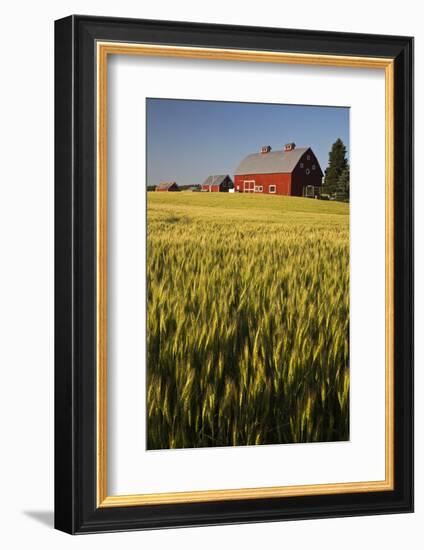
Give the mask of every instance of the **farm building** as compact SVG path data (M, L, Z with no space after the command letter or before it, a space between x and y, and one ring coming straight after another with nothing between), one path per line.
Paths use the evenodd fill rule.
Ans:
M172 192L181 191L176 183L177 182L161 182L160 184L156 186L155 191L160 192Z
M284 146L283 150L272 151L269 145L262 147L259 153L250 154L242 160L235 172L235 192L242 192L314 197L318 195L322 183L323 173L316 157L310 147L297 148L293 142Z
M214 192L227 192L231 189L233 189L233 182L229 175L211 175L204 181L201 187L201 191Z

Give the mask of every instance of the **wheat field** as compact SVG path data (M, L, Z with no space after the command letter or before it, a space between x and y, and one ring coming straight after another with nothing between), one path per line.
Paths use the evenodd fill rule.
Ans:
M157 449L341 441L349 438L349 204L281 196L217 193L149 193L148 197L147 264L147 449Z

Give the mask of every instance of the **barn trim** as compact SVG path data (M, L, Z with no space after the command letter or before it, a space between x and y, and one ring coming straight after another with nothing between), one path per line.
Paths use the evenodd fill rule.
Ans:
M247 193L256 192L254 191L256 183L254 179L250 179L248 180L243 180L243 192Z

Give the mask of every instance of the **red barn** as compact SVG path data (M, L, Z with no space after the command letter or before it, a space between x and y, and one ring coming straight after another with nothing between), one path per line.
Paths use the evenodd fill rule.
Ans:
M176 192L180 190L176 182L161 182L160 184L156 186L155 191L160 192Z
M316 157L310 147L297 148L293 142L285 145L283 150L271 151L271 146L263 146L260 153L250 154L242 160L235 172L235 179L234 183L236 192L242 192L314 197L318 194L322 183L323 173Z
M233 189L233 182L229 175L211 175L204 181L201 187L201 191L214 192L227 192L231 189Z

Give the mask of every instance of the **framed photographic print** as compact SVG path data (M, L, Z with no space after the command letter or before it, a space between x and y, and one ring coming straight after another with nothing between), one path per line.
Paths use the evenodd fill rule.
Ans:
M76 16L55 21L55 526L71 534L126 530L405 512L413 510L413 128L413 38L403 37Z

